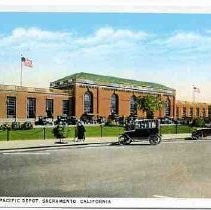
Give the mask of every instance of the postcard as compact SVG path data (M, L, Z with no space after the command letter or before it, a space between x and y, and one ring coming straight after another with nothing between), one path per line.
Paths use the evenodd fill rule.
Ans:
M146 209L179 208L208 208L211 204L211 179L210 156L211 142L211 97L210 93L211 39L211 15L207 13L133 12L97 11L93 12L79 11L13 11L0 11L0 169L0 208L28 208L32 207L45 208L138 208Z

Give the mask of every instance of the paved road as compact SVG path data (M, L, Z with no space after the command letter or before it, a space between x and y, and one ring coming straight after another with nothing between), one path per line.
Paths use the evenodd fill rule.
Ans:
M75 146L62 149L34 150L28 150L13 152L5 152L0 154L0 196L37 196L42 197L46 196L85 197L132 197L136 198L173 197L198 198L211 198L211 141L202 140L204 141L183 141L163 142L162 144L155 146L137 143L126 146L111 145L107 144L99 145Z

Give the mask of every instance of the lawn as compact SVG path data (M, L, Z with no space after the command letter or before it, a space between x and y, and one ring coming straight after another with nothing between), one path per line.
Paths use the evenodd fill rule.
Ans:
M9 131L9 140L26 140L45 139L43 138L49 139L53 139L54 137L52 132L52 128L47 128L44 130L43 128L36 128L29 130L25 130ZM115 126L108 127L110 126L85 126L86 130L86 137L102 137L117 136L123 132L125 128L121 127ZM161 134L175 134L176 132L176 127L175 125L172 125L168 126L162 126L161 129ZM193 131L195 129L188 126L180 125L178 125L177 129L177 133L189 133ZM66 136L69 138L74 138L75 136L75 127L69 127L67 128L66 129ZM3 141L7 140L7 131L0 131L0 140L4 140ZM44 136L44 132L45 130L45 135Z
M195 128L189 126L183 125L179 125L178 124L177 129L175 125L170 125L168 126L161 126L161 134L169 134L184 133L191 133Z

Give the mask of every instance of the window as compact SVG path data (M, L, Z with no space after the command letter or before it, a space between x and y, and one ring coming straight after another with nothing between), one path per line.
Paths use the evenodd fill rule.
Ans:
M16 118L16 97L7 97L7 118Z
M199 117L200 113L200 112L199 108L196 108L196 117Z
M184 119L186 116L186 107L183 107L183 111L182 116Z
M202 111L202 115L205 119L206 115L206 109L204 107Z
M69 115L70 114L70 110L69 107L70 109L70 104L69 100L63 100L62 114L65 115Z
M165 101L165 107L164 105L165 113L165 117L170 117L171 111L170 99L168 97Z
M133 95L130 99L130 114L135 114L136 116L137 112L137 108L136 101L136 97L134 96Z
M91 92L87 91L84 95L84 113L93 113L93 96Z
M193 108L191 107L189 113L189 115L192 119L193 115Z
M54 108L53 105L53 99L46 99L46 109L47 117L52 117L53 113L54 110L52 109Z
M208 117L211 118L211 106L209 104L208 109Z
M27 118L36 118L36 99L34 98L27 98Z
M115 94L113 94L111 98L111 114L118 114L118 96Z
M176 107L176 117L179 118L179 107Z

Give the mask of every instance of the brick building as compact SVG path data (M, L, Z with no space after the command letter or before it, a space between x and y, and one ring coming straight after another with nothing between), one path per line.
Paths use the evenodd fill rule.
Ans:
M114 77L83 73L78 73L66 77L51 83L50 86L52 88L70 91L72 96L71 101L71 107L70 114L80 118L84 113L92 115L97 116L107 117L112 114L116 114L120 116L128 116L133 113L134 113L141 117L144 117L144 113L141 111L136 109L135 106L136 97L143 96L147 94L151 94L159 97L165 101L165 105L164 109L155 113L155 117L174 117L175 103L175 90L166 86L154 83L118 78Z
M193 118L202 117L204 118L209 116L208 113L209 104L205 103L198 103L183 101L176 101L176 107L175 114L175 118L181 119L182 118Z
M177 101L175 99L176 95L176 91L173 89L160 84L139 81L99 75L83 73L77 73L50 83L50 89L38 88L31 88L16 86L0 85L0 123L4 122L19 121L32 121L36 120L38 116L51 116L55 119L58 115L70 115L75 116L78 118L85 114L91 116L101 116L106 118L112 114L116 114L120 116L128 116L131 114L136 114L140 117L146 117L142 111L136 109L135 103L138 96L143 96L149 94L160 97L165 102L165 106L162 110L155 113L155 117L168 117L173 118L196 117L200 116L205 117L211 116L211 107L205 103L196 103Z
M16 86L0 85L0 123L5 122L20 121L20 122L28 120L29 121L33 121L39 116L43 116L52 115L52 117L56 118L56 116L60 115L69 111L69 99L70 97L68 92L63 90L50 89L38 88L31 88Z

